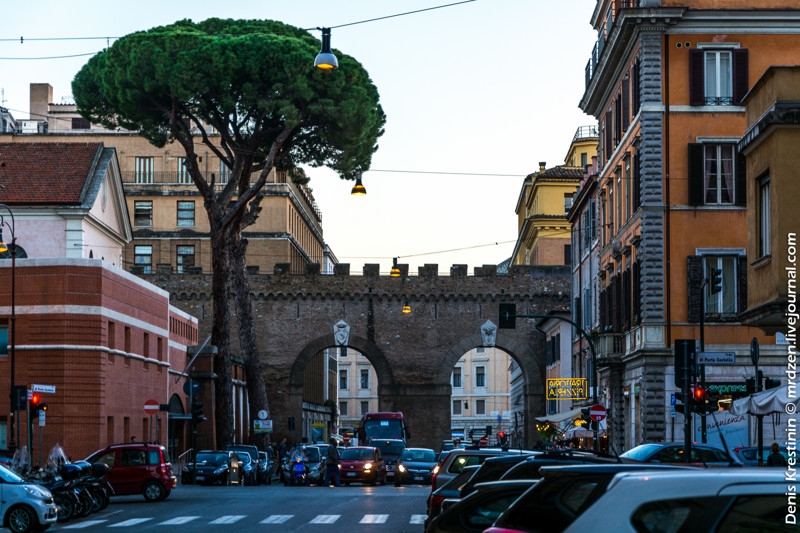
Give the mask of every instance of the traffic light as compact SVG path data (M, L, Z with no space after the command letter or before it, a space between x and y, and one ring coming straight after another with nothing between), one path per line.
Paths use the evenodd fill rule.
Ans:
M714 294L719 293L722 289L722 270L717 268L711 268L709 276L709 286L710 294Z
M295 429L295 421L294 417L288 417L288 430L290 431L294 431ZM359 432L359 439L364 438L361 436L361 432Z
M33 412L38 412L42 404L42 399L40 395L36 393L34 393L31 398L30 401L30 410Z
M764 381L764 390L770 390L768 389L776 388L780 386L781 382L779 379L775 379L767 378Z
M704 413L706 409L706 403L708 399L708 394L706 389L700 385L696 385L692 387L692 403L693 411L697 413Z
M488 436L492 434L492 427L491 425L487 425L486 428L486 436Z
M750 377L752 378L747 378L745 381L746 387L746 391L748 394L752 394L756 392L755 379L755 378Z
M203 407L203 403L197 398L193 398L192 403L192 420L195 424L206 420L206 417L204 415L202 407Z
M499 306L499 320L498 329L514 329L516 326L516 304L510 303L501 303Z
M706 413L711 413L715 412L719 410L719 398L718 394L713 394L706 391L707 395L704 411Z
M501 446L506 448L508 444L507 440L507 436L504 431L499 431L498 434L498 440Z

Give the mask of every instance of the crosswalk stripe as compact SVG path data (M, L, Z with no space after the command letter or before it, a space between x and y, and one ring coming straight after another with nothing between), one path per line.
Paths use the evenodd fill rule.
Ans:
M210 524L231 524L236 522L246 517L243 515L225 515L215 520L210 522Z
M108 527L129 527L133 526L152 520L152 518L139 518L135 519L131 519L127 520L114 524L109 525Z
M295 515L272 515L267 518L261 521L260 523L265 524L280 524L284 523L293 517Z
M427 517L427 515L421 514L413 514L415 515L411 515L410 524L424 524L425 520Z
M176 517L166 521L160 523L159 525L179 525L184 524L196 519L200 519L200 516L184 516L180 517Z
M367 514L361 519L359 523L364 524L381 524L385 523L388 519L389 515L387 514L381 514L375 515Z
M336 522L342 515L318 515L308 523L317 524L332 524Z
M94 520L86 521L69 525L62 528L64 529L81 529L89 527L103 523L109 521L104 519L105 520Z

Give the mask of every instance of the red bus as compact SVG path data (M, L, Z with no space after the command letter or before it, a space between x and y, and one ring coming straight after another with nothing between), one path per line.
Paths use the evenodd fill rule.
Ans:
M365 413L362 417L360 426L358 430L359 443L368 443L370 439L399 439L405 441L410 437L409 428L405 424L402 412L374 412L370 413Z

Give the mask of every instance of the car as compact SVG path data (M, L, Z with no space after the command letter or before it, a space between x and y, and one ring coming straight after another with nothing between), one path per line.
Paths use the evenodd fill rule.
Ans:
M395 487L404 484L413 483L430 484L433 476L433 469L437 466L436 455L434 450L426 448L406 448L397 463L394 480Z
M274 465L270 455L265 451L259 451L259 473L262 477L259 481L263 484L272 484L272 479L273 470Z
M787 503L787 483L783 469L745 468L704 469L690 470L631 472L617 474L603 495L571 523L564 531L568 533L592 531L602 524L603 530L618 533L649 531L796 531L796 526L785 523L786 514L793 506Z
M13 533L26 533L46 530L57 520L58 510L54 502L53 496L49 490L34 483L30 483L7 467L0 465L0 518L2 526L9 528Z
M114 495L123 495L142 494L147 501L158 501L166 499L170 493L177 485L177 480L167 454L165 447L157 444L143 443L124 443L111 445L95 452L85 459L89 463L103 463L107 465L109 470L105 477L114 490Z
M200 485L244 485L244 463L236 452L227 450L204 450L197 453L194 463L188 463L182 467L181 484L191 484L196 481Z
M637 446L621 454L620 458L627 458L645 462L670 463L687 463L684 458L685 449L683 443L645 443ZM688 463L719 466L743 466L742 462L734 455L730 455L724 450L713 445L693 443L691 447L691 459Z
M460 473L455 476L430 493L426 502L427 510L427 515L424 523L425 527L441 512L443 503L447 499L459 497L461 487L471 478L478 469L480 465L471 465L463 468Z
M396 465L406 446L405 440L395 439L372 439L370 445L380 449L386 466L387 481L395 479Z
M324 452L327 452L327 446L321 445L306 445L305 450L307 459L305 464L308 470L308 480L309 484L314 484L321 485L324 480L324 475L326 466L325 459L326 456Z
M238 455L243 464L242 468L243 474L242 476L244 485L251 486L259 485L258 472L259 467L258 462L254 462L251 457L251 456L246 453L239 453Z
M378 484L385 485L386 481L386 467L380 449L375 447L361 446L345 448L340 455L340 478L342 483L349 485L354 482L367 483L374 485Z
M502 455L528 455L535 452L528 450L506 450L499 448L491 448L472 446L450 450L435 470L432 480L431 488L432 492L457 475L467 466L481 464L486 458Z
M258 485L261 481L266 476L266 472L262 471L263 467L259 459L259 451L257 447L253 445L243 444L231 444L226 447L226 450L234 451L237 452L240 458L245 454L249 455L251 462L251 468L255 473L253 477L254 481L250 484Z
M757 453L758 447L739 447L734 449L734 453L745 466L758 466L758 458ZM771 453L770 446L762 446L762 460L764 465L766 465L767 459ZM788 462L788 452L786 446L780 448L780 452Z
M674 465L662 465L629 462L610 464L578 464L542 466L538 473L542 477L536 484L526 491L496 518L492 528L485 530L490 533L555 533L563 531L575 518L601 496L615 475L621 472L672 469L689 469L694 467Z
M540 469L547 466L561 466L585 464L595 464L642 463L633 459L613 457L589 451L575 450L550 450L524 458L526 459L513 466L500 476L502 480L522 479L541 479Z
M424 533L479 533L490 527L497 517L504 511L522 494L538 481L534 480L515 480L513 481L497 481L477 484L474 491L464 498L459 500L454 500L451 505L447 505L451 500L444 500L442 511L428 523Z

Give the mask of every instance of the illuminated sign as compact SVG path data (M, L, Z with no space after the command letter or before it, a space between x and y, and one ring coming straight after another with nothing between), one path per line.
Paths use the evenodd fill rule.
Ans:
M570 399L575 400L585 399L588 397L587 378L554 378L552 379L547 379L547 400L566 400Z

